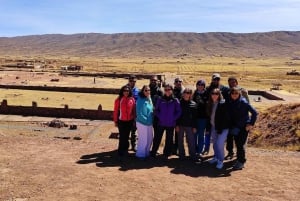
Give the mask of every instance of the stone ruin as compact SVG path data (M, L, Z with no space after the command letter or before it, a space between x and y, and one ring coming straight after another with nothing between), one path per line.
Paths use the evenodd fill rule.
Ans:
M57 119L55 119L51 121L49 123L48 121L48 126L51 127L58 128L65 127L69 126L62 121Z

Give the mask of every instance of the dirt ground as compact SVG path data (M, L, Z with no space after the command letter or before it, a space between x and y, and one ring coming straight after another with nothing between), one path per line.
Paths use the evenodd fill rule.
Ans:
M248 148L246 167L240 171L233 171L231 167L235 161L226 161L224 169L220 172L206 161L196 165L189 161L179 161L175 155L166 162L159 157L142 161L135 159L133 151L123 163L118 162L116 151L118 140L109 138L110 134L117 131L111 121L96 121L68 119L61 119L69 125L77 125L77 130L71 130L67 128L51 128L45 125L54 118L27 117L7 115L0 115L0 200L8 201L73 200L85 200L89 201L104 200L229 200L257 201L299 200L300 194L300 153L258 149L259 148ZM7 73L1 75L0 84L7 84L58 85L49 80L56 77L60 79L59 86L93 86L98 87L121 86L127 81L118 79L113 81L102 78L93 83L93 78L59 77L55 74L31 75L18 73L19 79L15 79L17 74ZM266 105L264 101L254 106ZM206 159L213 156L212 150ZM149 82L145 80L139 84Z
M248 148L248 161L244 169L240 171L234 171L230 168L235 161L226 161L223 171L218 171L211 165L206 162L196 165L189 161L179 161L175 155L167 161L159 157L142 161L136 159L133 153L122 163L117 160L116 149L118 140L109 138L110 133L116 131L111 121L97 121L62 119L67 125L75 124L79 127L76 131L66 128L51 128L44 125L53 118L26 117L5 115L0 115L0 200L8 201L73 200L170 200L241 200L258 201L283 200L299 200L300 194L300 153ZM212 150L206 160L213 155Z

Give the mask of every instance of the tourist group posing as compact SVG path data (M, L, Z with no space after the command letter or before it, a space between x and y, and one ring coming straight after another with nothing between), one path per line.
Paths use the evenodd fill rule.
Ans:
M119 138L118 153L120 160L124 160L128 154L129 144L129 138L131 143L131 150L135 151L137 159L144 160L149 157L155 158L159 153L159 148L164 132L165 134L165 141L162 155L165 160L172 155L178 155L180 161L188 159L198 163L203 162L203 155L209 154L211 141L213 146L214 156L208 162L215 165L216 169L222 169L224 160L233 159L234 155L233 147L235 142L236 150L236 162L232 169L243 169L246 161L245 149L249 132L255 123L257 116L257 111L251 106L246 90L238 86L238 80L234 77L228 77L228 86L225 86L220 83L221 75L215 72L212 76L211 83L207 86L205 80L198 80L196 83L196 89L186 88L183 85L183 80L179 78L174 79L174 85L169 84L165 84L163 91L159 86L159 81L156 76L151 76L149 85L144 85L140 90L135 86L136 82L136 76L130 76L128 80L128 84L122 87L119 94L114 103L114 111L113 120L119 131ZM188 152L187 158L184 143L186 137ZM226 144L227 155L223 152Z

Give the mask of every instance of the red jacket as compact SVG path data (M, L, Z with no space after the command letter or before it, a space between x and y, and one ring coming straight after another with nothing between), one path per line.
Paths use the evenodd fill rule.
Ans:
M121 99L117 98L114 103L113 121L116 122L118 122L118 120L125 121L129 121L134 119L136 115L136 106L135 99L132 97L127 97L123 96Z

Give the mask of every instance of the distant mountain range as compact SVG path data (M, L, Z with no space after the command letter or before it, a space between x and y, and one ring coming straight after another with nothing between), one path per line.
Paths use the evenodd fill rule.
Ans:
M153 33L125 33L111 34L87 33L68 35L57 34L37 35L13 37L0 37L0 55L26 55L31 56L35 55L48 56L59 56L63 55L68 56L77 56L82 57L86 56L93 57L176 57L189 56L194 57L211 56L259 57L263 56L268 57L300 57L300 31L278 31L276 32L254 33L229 33L221 32L199 33L163 32Z

